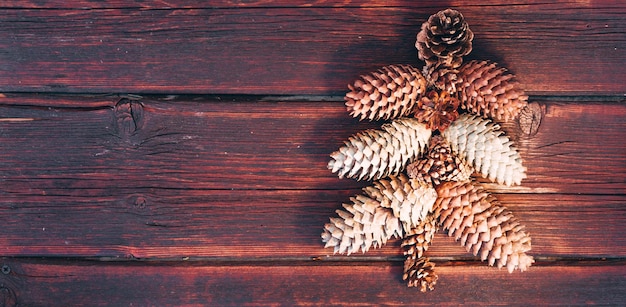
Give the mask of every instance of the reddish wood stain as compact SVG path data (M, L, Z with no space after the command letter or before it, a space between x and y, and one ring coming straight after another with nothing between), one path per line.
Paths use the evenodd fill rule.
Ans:
M203 305L472 305L621 304L626 300L626 238L626 106L623 95L626 91L626 5L609 1L516 5L494 0L482 5L473 2L353 1L349 2L233 1L182 1L175 5L159 1L76 1L54 7L44 1L6 1L0 10L0 216L0 306ZM472 58L494 60L511 69L526 86L541 118L530 116L524 125L509 123L503 127L516 142L529 173L522 186L509 188L486 184L524 223L533 238L532 254L538 261L528 272L509 274L476 261L453 239L439 233L427 253L436 262L440 277L436 291L424 294L408 288L401 279L402 259L398 240L364 255L334 256L320 241L322 226L339 206L367 184L339 178L326 169L329 154L356 131L379 126L349 118L340 97L354 77L384 65L401 62L419 65L413 45L416 32L427 16L449 5L462 11L476 35Z

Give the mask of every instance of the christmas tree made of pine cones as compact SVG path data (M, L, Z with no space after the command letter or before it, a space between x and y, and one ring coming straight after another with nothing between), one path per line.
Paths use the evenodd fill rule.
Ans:
M390 65L363 76L350 85L345 97L347 109L352 116L364 120L390 120L379 129L365 130L350 137L338 151L332 153L328 168L341 177L373 181L373 185L363 189L363 193L351 198L324 227L322 239L335 253L348 254L359 251L366 252L372 247L380 247L393 237L401 237L405 258L403 279L407 281L409 287L418 287L421 291L432 290L438 278L434 270L434 263L424 256L437 229L441 228L460 242L472 254L499 268L526 270L535 260L525 253L531 249L531 239L517 219L497 199L473 179L474 174L506 186L519 185L526 176L520 155L497 123L515 119L526 105L528 97L507 70L490 61L471 61L464 63L462 58L471 52L474 35L461 13L452 9L446 9L433 15L423 23L415 44L419 59L426 62L422 70L409 65Z

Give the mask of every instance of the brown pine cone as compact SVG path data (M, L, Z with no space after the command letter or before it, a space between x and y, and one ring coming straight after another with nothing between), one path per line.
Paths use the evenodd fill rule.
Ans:
M488 260L489 265L497 265L498 269L505 266L510 273L515 269L525 271L534 261L532 257L525 253L531 249L531 237L523 230L524 228L508 209L500 205L496 198L481 187L477 183L467 182L446 182L437 187L438 198L434 206L435 215L439 217L440 223L450 236L454 236L456 240L461 240L461 244L470 252L484 260Z
M367 75L363 75L357 80L353 84L349 85L350 92L345 95L345 102L347 109L351 116L361 119L376 120L383 119L388 120L408 115L418 99L425 93L427 84L426 80L418 69L409 65L389 65Z
M334 173L338 173L339 177L344 177L369 180L382 178L391 175L396 175L403 170L406 164L420 155L424 150L431 135L431 131L427 129L425 125L413 118L401 118L383 125L381 130L371 129L363 131L349 138L341 148L331 154L331 159L328 164L328 168Z
M414 112L414 117L420 122L426 124L426 127L431 130L435 130L444 131L453 121L457 119L459 115L457 110L458 108L459 102L457 98L450 96L449 92L443 91L439 93L436 91L431 91L419 100Z
M457 91L457 96L461 103L461 107L472 113L501 122L506 122L516 118L522 109L527 105L528 97L518 82L514 80L514 75L509 73L505 68L498 67L497 64L489 61L470 61L459 68L456 87Z
M402 244L405 256L403 280L407 280L408 287L419 287L423 293L428 289L433 290L438 277L434 270L434 263L430 262L427 258L422 258L423 254L428 248L432 240L437 229L437 218L431 213L418 225L406 232Z
M450 146L442 136L438 135L431 137L429 144L429 149L425 157L407 166L407 175L411 178L415 178L426 182L436 186L445 181L465 181L469 180L474 170L470 165L457 155L453 153Z
M404 255L409 258L416 259L421 258L426 250L427 251L432 241L437 230L437 218L432 214L430 214L422 220L420 224L406 231L404 238L401 245L404 251Z
M428 290L433 290L436 283L438 279L438 275L434 271L435 264L429 261L429 259L425 257L414 259L410 258L406 258L404 264L404 269L403 280L407 280L408 287L419 287L421 292L425 292Z
M422 72L429 84L437 89L442 91L446 91L452 95L456 97L457 88L456 87L458 83L460 83L458 74L459 72L457 68L450 68L444 65L437 65L433 66L424 66Z
M427 66L434 66L441 65L452 68L456 68L462 65L462 57L470 53L472 49L472 44L473 34L463 16L460 12L452 9L446 9L430 16L428 20L422 24L421 30L417 35L416 45L419 59L425 61Z

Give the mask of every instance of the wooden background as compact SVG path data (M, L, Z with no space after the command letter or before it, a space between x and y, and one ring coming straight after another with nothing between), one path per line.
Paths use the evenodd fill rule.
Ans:
M176 1L25 1L3 0L0 9L0 306L50 306L357 305L451 305L623 304L626 299L626 5L623 1L572 1L553 4L535 1L513 4L500 0L476 1ZM545 113L537 135L523 135L513 123L506 129L517 142L529 174L521 187L488 186L525 223L534 241L531 253L538 261L528 272L510 274L477 261L452 239L439 232L427 254L436 262L440 278L435 291L423 294L401 281L403 257L397 240L378 250L348 257L335 255L320 242L322 226L339 206L366 184L338 178L325 168L330 154L351 134L381 123L364 123L348 117L342 101L348 83L360 75L388 64L405 63L421 66L413 46L416 33L428 16L448 6L461 10L475 34L473 59L492 59L513 71Z

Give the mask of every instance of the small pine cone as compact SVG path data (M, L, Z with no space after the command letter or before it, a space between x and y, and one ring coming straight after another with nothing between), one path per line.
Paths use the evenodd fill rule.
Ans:
M402 244L405 257L403 280L407 280L408 287L419 287L423 293L428 289L433 290L438 277L434 271L434 263L432 263L426 258L422 258L423 254L428 248L432 240L437 229L437 219L433 214L429 214L420 224L406 232Z
M459 68L458 78L456 87L458 96L461 103L461 107L472 113L493 119L502 122L506 122L516 118L520 112L528 103L528 98L518 82L514 80L514 75L509 73L505 68L500 68L495 63L488 61L470 61Z
M405 232L404 238L402 242L402 246L405 256L412 259L417 259L422 257L424 252L427 251L433 239L438 227L437 223L437 219L434 214L430 214L425 218L424 218L420 224Z
M418 104L414 111L414 117L421 122L426 124L427 129L444 131L453 121L457 119L459 115L457 110L458 108L459 102L456 98L451 96L447 91L442 91L440 94L435 91L430 91L418 101Z
M365 252L371 247L380 247L386 243L391 237L402 237L402 225L399 219L394 216L391 209L381 207L379 203L361 194L351 198L352 203L343 203L344 210L337 210L338 218L330 218L330 223L325 224L323 233L321 234L322 240L325 244L325 248L334 247L334 253L349 254L356 252L360 249Z
M446 9L430 16L428 20L422 24L421 30L417 35L416 45L419 59L425 61L427 66L432 66L443 65L454 69L462 65L462 57L470 53L472 49L472 40L474 36L463 16L460 12L452 9Z
M473 166L476 171L486 178L493 182L497 182L508 186L521 184L522 179L526 178L526 169L522 164L522 160L518 151L512 146L513 144L500 128L499 124L495 124L488 120L472 115L464 114L451 124L449 128L443 132L443 136L448 142L453 152Z
M405 258L403 280L407 280L408 287L419 287L421 292L425 292L428 290L433 290L436 284L438 277L434 270L435 264L429 261L429 259L424 257L415 259L410 257Z
M340 178L344 177L369 180L382 178L391 175L395 175L402 171L407 163L422 154L432 132L417 120L412 118L402 118L383 125L381 130L372 129L363 131L349 138L339 150L331 154L331 159L327 167L334 173L338 173Z
M363 190L368 197L378 202L382 207L392 209L394 216L400 219L403 225L404 232L408 232L413 228L421 224L430 212L437 197L436 191L431 185L427 185L421 181L409 178L402 173L397 176L391 176L387 179L385 179L374 182L374 186L364 188Z
M415 178L425 182L430 183L436 186L446 181L468 181L473 173L473 168L457 155L453 154L450 146L442 136L438 135L431 137L429 144L429 149L425 157L417 161L412 163L407 166L407 173L410 178Z
M467 182L445 182L437 188L438 198L435 205L435 215L439 217L439 222L446 231L457 240L461 240L461 244L470 252L484 260L488 260L490 266L496 265L500 268L505 266L510 273L516 268L524 272L534 261L532 257L525 253L531 249L531 237L523 230L524 228L508 209L502 207L495 197L481 187L477 183Z
M409 65L389 65L367 75L363 75L349 87L350 91L345 96L346 105L347 109L351 116L369 120L392 119L408 115L416 102L426 91L427 82L418 69Z
M456 97L457 89L457 84L461 83L458 76L459 70L455 68L450 68L444 65L437 65L433 66L423 66L423 74L426 78L429 84L440 90L445 91Z

